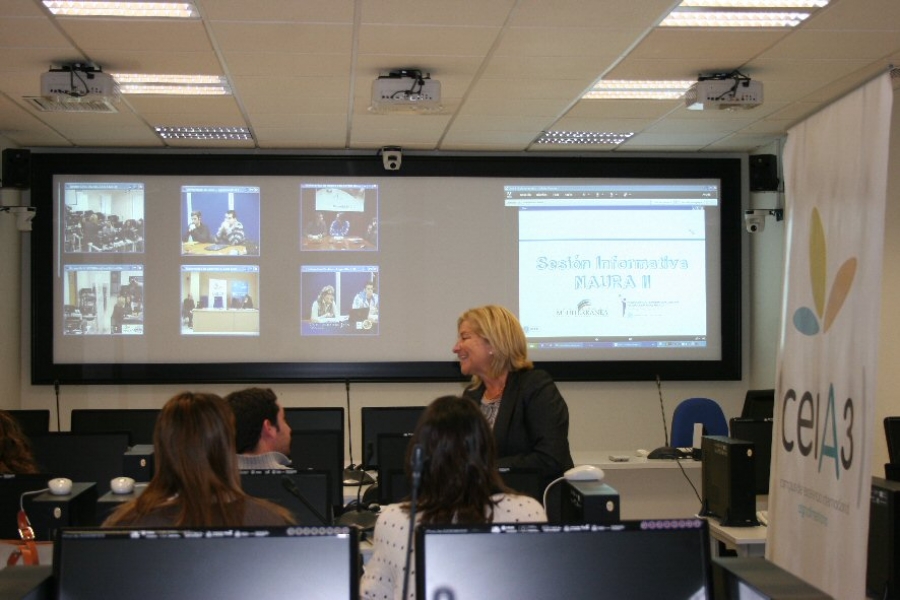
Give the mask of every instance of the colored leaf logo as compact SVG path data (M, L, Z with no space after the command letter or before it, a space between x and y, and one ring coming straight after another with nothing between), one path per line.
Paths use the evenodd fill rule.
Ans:
M828 331L833 324L850 292L857 268L857 259L853 257L844 262L840 267L832 283L830 292L826 296L827 278L827 243L823 224L818 210L814 208L812 214L809 242L810 270L810 281L814 307L801 307L794 312L793 321L795 328L800 332L809 336Z

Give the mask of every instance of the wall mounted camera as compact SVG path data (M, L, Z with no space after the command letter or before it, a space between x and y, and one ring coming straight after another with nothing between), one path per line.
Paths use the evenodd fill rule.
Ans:
M765 222L768 211L766 210L751 210L753 209L744 211L744 221L747 232L752 233L757 233L762 232L765 228Z
M402 161L402 151L400 147L394 146L386 146L381 149L381 151L384 169L390 171L397 171L400 169Z
M770 215L775 217L776 221L782 221L784 217L784 213L783 209L751 209L744 211L744 220L746 230L750 233L758 233L764 231L766 223L766 218Z

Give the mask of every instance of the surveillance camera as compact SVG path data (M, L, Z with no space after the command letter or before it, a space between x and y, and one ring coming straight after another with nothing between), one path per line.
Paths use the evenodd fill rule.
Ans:
M745 229L750 233L755 233L762 232L765 228L766 215L768 211L764 210L746 210L744 214Z
M402 152L400 147L392 146L386 146L381 149L384 169L390 171L396 171L400 169L402 158Z

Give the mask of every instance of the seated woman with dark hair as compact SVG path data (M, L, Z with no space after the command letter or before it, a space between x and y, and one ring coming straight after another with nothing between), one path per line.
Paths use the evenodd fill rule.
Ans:
M410 443L406 462L408 471L412 450L418 444L423 448L424 464L416 507L416 524L471 524L527 522L546 522L543 506L533 498L516 494L504 485L497 469L493 436L487 421L476 404L464 398L447 396L436 399L428 406L419 421ZM403 581L409 525L410 502L385 506L378 517L374 533L374 549L361 582L361 597L368 599L402 599ZM414 577L411 572L408 584L408 598L415 599ZM409 564L416 564L413 556Z
M23 431L18 421L8 412L0 409L0 474L30 474L39 472L32 450L30 441Z
M270 502L247 496L241 489L235 444L235 429L234 416L228 404L216 394L183 392L168 401L159 414L154 432L155 473L143 493L119 508L104 522L103 526L145 527L280 526L293 524L294 520L288 511Z

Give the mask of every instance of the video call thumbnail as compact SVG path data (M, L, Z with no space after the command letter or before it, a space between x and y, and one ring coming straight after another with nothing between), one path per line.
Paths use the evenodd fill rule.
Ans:
M63 301L63 335L142 335L144 322L143 300L144 290L143 265L64 265Z
M182 186L181 191L182 254L205 256L258 256L260 252L260 188L256 186Z
M317 266L307 265L301 267L301 335L318 336L378 335L380 323L379 271L379 266Z
M87 182L65 183L64 190L63 238L64 253L144 253L144 183Z
M259 265L181 265L181 334L186 335L202 334L217 335L259 335Z
M378 215L378 186L374 184L327 184L304 184L300 185L301 195L300 224L301 228L301 249L305 251L378 251L379 224Z

